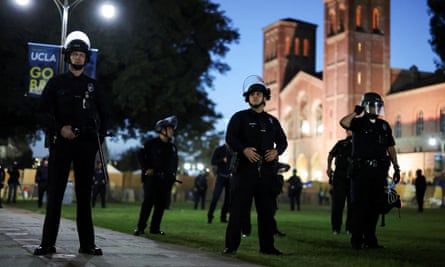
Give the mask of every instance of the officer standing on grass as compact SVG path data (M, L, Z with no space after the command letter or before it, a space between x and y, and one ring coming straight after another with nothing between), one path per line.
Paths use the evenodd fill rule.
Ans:
M55 246L59 228L63 198L72 164L74 170L77 211L77 225L80 245L79 253L94 255L102 255L102 250L96 246L94 228L92 219L91 202L92 178L94 174L95 159L99 146L98 135L101 143L106 134L110 119L110 111L108 98L95 79L85 75L84 69L90 57L90 40L84 32L74 31L67 36L64 46L65 61L69 63L69 71L58 75L50 79L42 93L39 111L42 116L42 122L50 133L48 141L49 149L49 168L46 215L44 221L42 238L40 246L35 249L34 255L43 255L57 252Z
M282 154L288 146L285 134L278 120L264 111L266 100L270 100L270 91L260 77L253 75L246 78L243 87L244 91L243 96L251 108L234 113L227 127L226 141L229 146L238 155L239 163L231 185L231 202L229 222L226 231L224 254L235 254L240 244L241 239L242 223L250 213L250 206L254 197L257 214L260 254L279 255L283 253L274 247L274 219L276 195L274 188L277 181L278 156Z
M348 235L351 231L350 187L350 180L348 176L348 170L352 160L351 156L352 150L352 133L350 130L346 130L346 138L341 140L336 143L329 153L327 160L327 174L329 178L329 183L331 186L332 203L331 218L331 225L333 234L336 235L340 233L342 224L343 212L346 202L347 212L345 226L345 230ZM332 170L332 163L335 158L335 171Z
M231 174L229 169L231 157L230 149L226 143L217 147L214 151L211 158L211 164L216 166L216 181L214 190L207 217L208 218L207 223L212 223L214 211L216 207L218 201L221 195L224 189L224 201L221 210L220 217L220 221L227 224L227 215L229 210L230 186L230 180Z
M177 120L176 116L171 116L158 121L155 126L155 130L159 136L151 139L146 142L139 156L139 160L142 168L142 180L144 193L137 227L134 231L134 235L138 236L144 234L144 231L147 226L147 222L153 208L154 208L153 215L151 219L150 230L150 234L165 235L165 232L160 230L160 224L170 196L172 187L176 180L176 175L178 164L178 160L177 149L175 145L172 141L177 125Z
M353 112L342 118L340 122L341 126L352 131L352 159L351 184L352 231L351 244L354 249L369 248L369 249L382 248L383 246L379 245L376 235L376 227L379 215L379 209L385 201L383 192L387 182L388 171L392 162L394 170L393 181L397 184L400 180L400 170L397 159L397 154L395 148L395 143L390 125L384 120L378 117L384 115L384 103L381 97L377 93L369 92L363 95L361 105L357 105Z

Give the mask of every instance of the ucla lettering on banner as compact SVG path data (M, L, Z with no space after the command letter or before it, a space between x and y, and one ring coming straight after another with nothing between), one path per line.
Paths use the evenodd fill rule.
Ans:
M28 94L31 96L40 96L47 82L53 77L58 74L58 68L60 60L64 60L60 58L61 45L42 44L29 42L28 45L29 78L29 85ZM93 78L96 78L96 71L97 49L92 49L90 61L85 67L85 74ZM69 69L67 65L65 69Z

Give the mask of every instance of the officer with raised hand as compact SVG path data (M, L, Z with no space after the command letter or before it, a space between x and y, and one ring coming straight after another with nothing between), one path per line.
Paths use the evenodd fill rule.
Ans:
M84 73L84 69L90 58L90 40L84 32L74 31L67 36L63 51L65 61L69 63L69 70L56 76L49 80L42 93L39 110L42 122L47 128L49 151L48 185L46 214L43 227L43 233L40 246L35 249L34 255L43 255L57 252L55 246L59 228L63 198L72 163L74 169L75 187L77 210L77 227L80 245L79 252L92 255L102 255L102 251L95 243L95 236L91 211L91 201L92 179L94 172L96 154L98 150L98 134L103 138L106 134L110 119L110 109L107 97L94 78L89 77Z
M350 174L351 184L352 231L351 244L354 249L368 248L369 249L381 248L384 246L379 245L376 235L376 227L379 215L379 209L385 200L382 196L387 182L388 171L392 162L394 170L393 179L394 183L398 183L400 179L400 169L398 164L395 143L389 123L378 116L384 115L384 103L379 94L373 92L369 92L364 94L361 101L361 105L357 105L352 113L348 114L340 120L341 126L352 131L352 169Z
M144 231L147 226L147 222L153 208L154 208L153 214L150 225L150 234L165 235L165 232L160 230L160 226L164 212L169 199L172 187L176 180L176 174L178 166L178 160L177 149L175 145L172 141L177 125L177 120L176 116L171 116L158 121L155 126L155 130L159 136L151 139L146 142L140 153L139 158L142 170L142 179L144 195L137 226L133 234L138 236L144 234Z
M243 96L251 108L235 113L230 119L227 130L226 141L230 148L237 154L239 162L231 184L231 202L229 222L226 231L224 254L235 254L241 242L242 223L250 213L250 206L254 198L257 213L260 254L279 255L283 253L274 247L274 218L276 193L273 186L277 184L277 176L278 156L282 154L288 146L285 134L278 120L264 111L266 100L270 100L270 91L260 77L253 75L246 78L243 88Z

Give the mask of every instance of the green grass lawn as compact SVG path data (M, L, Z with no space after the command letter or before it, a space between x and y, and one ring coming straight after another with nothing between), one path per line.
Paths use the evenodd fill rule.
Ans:
M275 246L284 252L284 256L266 256L259 254L255 211L252 212L252 236L243 239L235 257L242 260L267 266L285 267L290 266L318 266L322 267L331 266L379 266L404 266L408 267L421 266L445 266L445 209L426 209L424 213L419 213L413 208L402 208L399 215L397 209L392 210L386 217L386 227L378 226L377 233L380 245L385 245L385 249L356 251L351 248L349 241L350 236L344 233L334 236L331 231L330 224L330 206L303 206L300 212L290 212L287 205L282 204L276 215L279 229L286 233L286 237L275 237ZM165 212L161 227L167 234L164 236L144 235L150 239L192 247L204 251L220 254L224 247L224 238L226 225L218 220L219 210L215 210L215 221L211 224L207 224L207 210L194 210L192 202L176 202ZM137 222L140 207L140 203L109 203L106 209L96 207L93 211L94 225L125 233L132 234ZM36 200L16 203L16 207L43 213L45 209L37 209ZM65 218L74 219L75 213L75 204L63 207L62 213Z

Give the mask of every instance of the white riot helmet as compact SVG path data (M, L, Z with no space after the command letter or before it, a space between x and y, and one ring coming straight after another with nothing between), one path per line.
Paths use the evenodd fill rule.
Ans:
M87 35L83 32L79 31L72 31L66 38L65 43L63 47L64 60L69 63L71 64L70 59L70 54L75 51L85 52L86 56L85 64L89 62L90 56L90 51L91 45L90 40ZM85 65L77 67L81 67L80 68L84 66Z
M245 101L249 103L249 95L253 92L261 92L263 93L266 100L270 100L270 90L266 85L264 81L260 76L254 75L250 75L244 80L243 87L243 96L245 97Z

